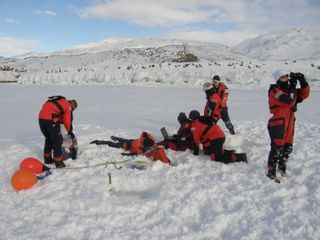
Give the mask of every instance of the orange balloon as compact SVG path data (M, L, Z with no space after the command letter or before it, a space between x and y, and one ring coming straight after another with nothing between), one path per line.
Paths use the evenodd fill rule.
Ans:
M14 189L18 191L23 190L29 189L30 188L34 185L35 185L37 181L37 177L31 172L27 170L17 170L13 175L11 179L11 184Z
M33 173L36 174L41 174L43 171L43 163L37 159L36 158L28 157L30 158L25 158L20 164L20 169L23 170L28 170Z

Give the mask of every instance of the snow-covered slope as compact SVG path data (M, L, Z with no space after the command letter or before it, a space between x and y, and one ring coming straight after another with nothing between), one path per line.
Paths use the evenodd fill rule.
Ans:
M136 49L159 48L167 46L182 46L185 44L190 46L211 47L213 46L217 48L224 49L228 49L228 47L220 44L214 43L210 43L194 41L186 41L178 39L149 38L144 39L108 39L100 41L90 42L86 44L79 45L69 48L64 49L52 54L74 54L91 53L102 52L110 50L119 51L126 49Z
M271 73L279 68L297 72L304 72L313 86L317 88L320 84L320 70L319 41L315 34L301 30L287 30L282 32L272 32L261 36L256 39L245 42L234 49L220 44L166 39L112 39L81 45L51 53L33 53L14 58L0 59L0 66L8 66L23 71L19 78L19 83L26 84L97 84L120 85L172 85L197 86L210 79L215 74L221 75L223 80L235 85L245 87L265 87L272 80ZM198 62L177 62L182 53L190 53L198 58ZM267 60L256 60L257 56Z
M238 51L250 57L262 60L297 60L316 59L320 59L320 35L318 32L314 32L298 29L285 29L283 30L270 32L251 39L248 39L233 48Z

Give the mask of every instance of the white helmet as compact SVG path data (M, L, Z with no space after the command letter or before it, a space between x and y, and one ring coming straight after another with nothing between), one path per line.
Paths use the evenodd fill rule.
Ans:
M205 82L203 86L203 90L205 93L208 89L209 90L213 88L213 84L208 82L206 84Z
M280 79L281 77L289 74L289 72L284 70L277 70L273 73L272 74L272 75L276 81Z

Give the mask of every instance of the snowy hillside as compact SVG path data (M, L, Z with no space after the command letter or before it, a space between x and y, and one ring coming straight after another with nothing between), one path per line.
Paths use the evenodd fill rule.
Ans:
M220 44L215 43L211 43L192 41L185 41L177 39L172 39L150 38L145 39L107 39L102 41L90 42L86 44L78 45L70 48L64 49L56 53L65 54L72 54L93 53L102 52L110 50L120 51L126 49L141 49L156 48L160 48L168 46L183 46L185 44L192 46L199 47L203 47L207 46L212 48L215 47L217 51L219 49L228 50L228 47Z
M288 178L283 178L281 184L274 183L265 176L269 145L266 123L269 116L267 104L267 90L244 90L232 89L229 101L230 115L236 130L235 137L226 133L226 148L248 153L249 162L226 165L210 161L206 155L194 156L190 151L182 152L167 151L168 156L177 166L173 167L157 162L150 162L142 156L132 159L120 156L121 150L88 144L93 139L108 139L112 135L130 138L136 138L143 129L153 134L158 140L162 140L159 129L165 126L172 135L178 129L177 116L180 111L188 112L193 109L203 110L205 97L200 88L158 88L95 86L21 86L7 85L0 88L0 111L5 117L0 118L1 133L0 144L0 222L1 239L25 240L62 239L74 240L133 239L145 240L164 239L216 239L267 240L271 239L314 240L320 237L320 186L319 138L320 130L319 91L312 90L310 98L299 105L297 115L294 150L288 164ZM32 156L41 159L44 140L38 127L37 113L48 95L61 94L78 100L79 106L74 115L74 128L79 144L80 155L76 161L69 160L65 163L71 167L86 167L111 161L131 160L117 170L112 165L78 169L52 170L53 174L38 183L31 189L19 192L13 191L10 184L11 177L18 168L22 159ZM132 166L142 167L146 169L140 170ZM219 122L220 126L225 129L224 123ZM107 173L111 174L111 185Z
M112 39L84 44L52 53L33 53L13 58L0 58L0 66L14 68L19 74L18 82L22 84L91 84L157 86L161 85L172 86L199 86L211 79L214 74L221 74L222 80L233 86L245 88L266 87L272 80L271 73L280 68L297 72L303 72L310 81L313 87L320 88L320 44L316 34L300 30L288 30L279 32L273 32L262 35L252 40L248 40L233 49L220 44L166 39ZM194 62L185 62L186 56L191 56ZM5 79L4 73L0 70L0 78Z
M275 31L264 34L252 39L249 39L234 47L234 50L238 51L248 56L256 59L265 60L297 60L320 59L320 34L317 32L312 32L304 30L296 29L291 29L287 30Z

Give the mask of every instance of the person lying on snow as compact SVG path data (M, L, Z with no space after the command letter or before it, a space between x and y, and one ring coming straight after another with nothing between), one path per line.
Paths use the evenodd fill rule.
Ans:
M233 150L227 150L223 149L223 145L225 141L225 135L221 128L213 121L211 117L207 116L200 116L200 112L193 110L189 113L189 117L192 121L191 129L196 148L194 150L194 154L197 155L199 154L199 145L202 144L204 153L210 156L211 161L217 161L222 162L226 164L234 162L247 162L247 158L245 153L237 153Z
M177 118L178 121L180 125L180 127L176 134L173 135L166 138L162 141L157 144L164 146L167 150L169 147L169 149L177 151L184 151L187 149L193 149L194 145L194 143L191 130L191 125L192 121L191 120L187 118L186 114L184 112L180 112Z
M121 148L130 153L122 153L122 155L126 155L130 156L137 155L144 155L149 158L150 158L155 161L158 160L163 161L161 162L170 164L170 161L165 152L163 148L158 146L157 145L153 136L146 132L142 132L139 138L137 139L126 139L118 137L112 136L111 135L111 139L114 141L95 140L89 143L91 144L102 145L107 145L114 148Z

